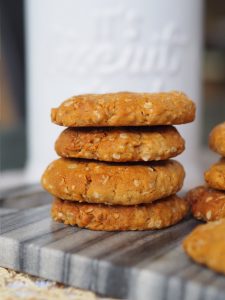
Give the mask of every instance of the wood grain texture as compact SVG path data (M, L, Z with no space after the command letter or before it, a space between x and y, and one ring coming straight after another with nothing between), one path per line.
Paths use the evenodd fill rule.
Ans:
M168 300L185 299L204 300L225 299L225 277L222 276L194 263L186 256L181 247L181 242L184 237L198 222L191 219L187 219L175 226L164 230L139 232L100 232L70 227L53 222L49 217L50 205L42 205L32 208L32 203L35 207L41 194L37 191L36 201L34 194L31 198L29 193L20 198L23 203L27 202L27 209L10 210L7 206L0 209L0 266L6 267L85 289L91 290L107 296L135 300ZM43 193L42 196L48 204L48 195Z

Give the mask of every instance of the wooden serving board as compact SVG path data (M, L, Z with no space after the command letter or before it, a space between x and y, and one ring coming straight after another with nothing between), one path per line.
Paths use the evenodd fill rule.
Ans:
M37 186L25 186L18 189L3 192L0 197L0 266L10 268L60 282L77 287L90 290L107 296L135 300L174 300L179 299L190 300L225 300L225 277L196 264L189 259L182 250L181 243L185 235L191 231L198 223L189 217L177 225L164 230L137 232L103 232L74 228L53 222L49 216L51 197Z

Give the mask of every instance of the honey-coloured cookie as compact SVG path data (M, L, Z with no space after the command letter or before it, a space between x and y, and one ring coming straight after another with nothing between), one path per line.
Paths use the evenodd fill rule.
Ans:
M160 162L142 163L108 163L69 159L60 159L53 161L43 174L42 179L42 185L48 192L55 196L64 200L68 200L81 202L98 203L125 205L133 205L143 203L149 203L164 197L174 194L181 189L184 179L185 173L181 164L174 160L169 160Z
M205 173L205 180L207 183L209 187L216 189L225 191L225 158L222 158L220 161L215 164L212 165Z
M181 198L175 195L162 199L151 204L143 204L135 206L125 206L117 205L113 206L101 204L79 203L78 202L64 201L56 198L53 203L51 213L52 217L55 221L62 222L65 224L87 228L93 230L116 231L129 230L148 230L164 228L175 224L182 220L187 214L189 206L187 202Z
M120 92L116 93L100 94L86 94L72 97L65 101L57 108L53 108L51 112L51 120L56 124L68 127L74 127L127 126L136 126L165 125L182 124L192 122L195 117L195 104L184 93L173 91L174 92L150 93Z
M195 188L194 188L187 193L186 198L191 207L191 209L193 216L197 219L205 221L213 221L218 220L222 218L225 218L225 192L209 188L205 186L199 186Z
M199 226L190 233L183 242L183 246L185 251L192 259L198 263L202 264L215 271L225 274L225 219L220 219L222 220L207 223Z
M185 150L185 144L184 140L178 132L176 128L172 126L156 126L154 127L143 127L139 128L135 127L129 128L128 127L116 128L68 128L63 131L58 138L55 144L55 150L59 156L69 158L79 158L90 159L113 162L142 161L153 161L164 160L178 155Z
M215 127L211 132L209 138L209 145L211 149L219 154L224 157L225 157L225 122L223 122Z

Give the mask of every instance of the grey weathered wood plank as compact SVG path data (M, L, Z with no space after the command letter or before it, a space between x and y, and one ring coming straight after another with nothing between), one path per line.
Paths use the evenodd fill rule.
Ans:
M50 212L50 205L43 205L45 197L48 204L48 199L43 191L42 206L30 208L37 205L39 193L28 193L20 198L25 203L30 200L29 209L12 210L7 208L0 208L0 265L61 282L78 287L92 290L104 295L135 300L173 300L180 299L185 300L189 299L204 300L225 299L225 277L192 262L182 250L181 244L183 237L199 223L189 218L178 224L165 230L137 232L107 232L93 231L65 226L65 225L53 222L49 216ZM4 195L9 198L19 201L17 197Z
M51 202L52 198L52 196L48 194L41 188L40 184L36 184L34 185L30 185L20 186L15 188L11 190L8 190L0 191L0 207L18 209L25 209L35 207L42 205L46 205L46 204Z
M0 211L0 217L8 215L10 215L17 212L19 210L15 209L1 208Z
M39 183L35 184L26 184L15 186L10 188L2 189L1 187L0 192L0 200L2 199L15 197L16 198L21 196L25 196L30 193L34 193L33 192L42 190L42 189Z

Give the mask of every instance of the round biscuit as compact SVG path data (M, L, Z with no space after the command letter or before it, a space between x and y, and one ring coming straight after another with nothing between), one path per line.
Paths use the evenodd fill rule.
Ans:
M60 158L49 165L42 177L42 185L48 192L57 197L66 200L94 203L98 203L128 205L133 205L143 203L148 203L173 194L180 190L183 184L185 173L181 164L174 160L170 160L158 162L144 163L108 163L69 159Z
M183 152L185 148L185 144L184 140L180 135L175 127L171 126L156 127L126 128L68 128L63 131L58 138L55 144L55 150L59 156L69 158L78 158L91 159L103 161L116 162L139 161L145 161L164 160L178 155Z
M205 221L213 221L218 220L222 218L225 218L225 192L217 190L212 189L204 186L200 186L193 189L188 192L186 198L191 207L191 209L193 216L197 219Z
M186 252L192 259L198 263L205 265L215 271L220 272L225 274L225 219L220 219L222 220L207 223L199 226L190 233L186 238L183 243L183 247Z
M209 138L209 145L211 149L219 154L224 157L225 157L225 122L223 122L215 127L211 132Z
M87 228L93 230L115 231L130 230L144 230L161 229L176 224L187 215L189 206L187 202L175 195L169 197L151 204L143 204L136 206L112 206L101 204L77 203L69 201L64 201L57 198L53 202L51 214L53 219L60 222L71 225L76 225L83 228Z
M220 161L210 167L209 170L206 171L204 175L206 181L209 187L216 189L225 191L225 158L222 158Z
M51 120L56 124L68 127L113 126L127 126L160 125L168 125L188 123L193 121L195 117L195 104L185 94L175 91L174 92L152 93L144 93L124 92L104 94L86 94L72 97L65 101L57 108L53 108L51 112Z

